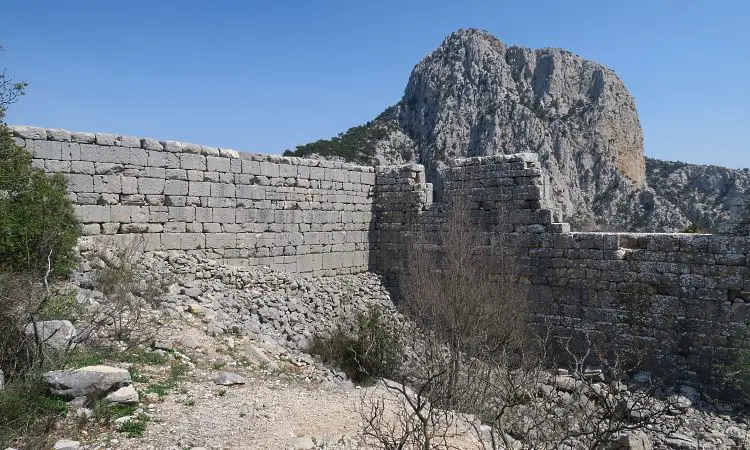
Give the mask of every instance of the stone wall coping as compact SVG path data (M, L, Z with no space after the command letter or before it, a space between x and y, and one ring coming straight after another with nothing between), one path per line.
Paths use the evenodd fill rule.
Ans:
M350 163L267 154L242 152L230 149L213 147L177 141L161 140L105 133L74 132L62 129L17 125L9 125L8 128L14 136L23 139L68 142L139 149L177 153L190 153L218 157L235 158L265 162L337 169L374 173L375 169L373 166L364 166Z
M517 152L519 153L507 154L501 154L486 156L480 156L460 158L456 158L448 162L451 167L479 165L494 164L508 162L518 162L537 163L539 162L539 158L538 154L529 152Z

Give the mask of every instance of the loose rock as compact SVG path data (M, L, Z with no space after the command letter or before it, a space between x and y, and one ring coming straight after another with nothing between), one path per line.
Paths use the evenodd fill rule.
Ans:
M89 366L73 370L63 370L53 371L45 373L43 377L45 382L53 394L70 397L89 396L100 396L124 386L131 384L130 374L127 370L109 366L99 365L97 366Z

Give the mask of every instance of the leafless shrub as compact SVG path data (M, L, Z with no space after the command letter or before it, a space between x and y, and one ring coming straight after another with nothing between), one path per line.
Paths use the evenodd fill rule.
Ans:
M158 305L170 282L169 278L149 276L142 270L145 244L143 238L135 238L126 245L112 245L112 243L100 242L85 256L95 268L91 277L93 291L101 293L101 298L89 298L89 312L85 320L81 320L81 335L94 336L101 340L123 342L130 348L153 340L159 329L155 316L151 310Z
M403 449L451 448L462 431L472 429L477 447L526 449L597 448L616 439L620 433L640 429L663 418L673 405L655 398L657 389L653 384L630 390L621 382L634 367L596 343L588 336L575 348L569 339L533 334L525 324L526 293L516 271L518 264L512 247L504 242L502 233L496 233L474 220L466 197L456 197L444 224L431 235L424 234L416 239L410 253L401 284L406 310L418 327L401 337L411 350L395 381L384 380L383 385L394 410L388 414L388 400L365 394L357 408L363 420L363 434L386 448ZM567 371L553 369L559 360L568 360ZM566 358L550 354L553 348L560 350Z

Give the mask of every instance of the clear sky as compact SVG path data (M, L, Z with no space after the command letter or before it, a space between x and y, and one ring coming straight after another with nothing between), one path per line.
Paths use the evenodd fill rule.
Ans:
M401 97L412 67L455 29L471 27L485 29L507 43L533 47L561 47L614 68L635 97L644 131L646 155L658 158L739 167L750 165L750 1L661 0L603 1L408 1L197 1L189 0L67 1L3 0L0 63L10 76L30 82L27 96L9 110L8 123L123 134L191 142L254 152L273 153L337 133L371 119Z

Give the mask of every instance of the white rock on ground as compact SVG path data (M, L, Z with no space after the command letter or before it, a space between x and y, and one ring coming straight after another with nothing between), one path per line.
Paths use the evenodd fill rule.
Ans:
M62 439L57 441L54 445L53 450L78 450L80 447L80 443L79 441L64 439Z
M70 321L66 320L53 320L49 321L41 321L27 324L25 328L25 333L29 338L34 339L38 338L46 346L57 351L65 351L72 344L76 334L76 329Z
M79 369L71 370L63 370L51 371L44 374L43 379L53 394L71 397L75 397L95 395L101 395L124 386L131 385L130 373L124 369L108 366L98 365L96 366L87 366Z
M245 384L246 382L245 378L239 375L229 372L222 372L213 379L214 383L218 385L230 386L233 385Z
M139 394L132 385L128 385L120 388L116 391L112 392L106 396L106 400L112 403L131 404L137 404L139 401Z

